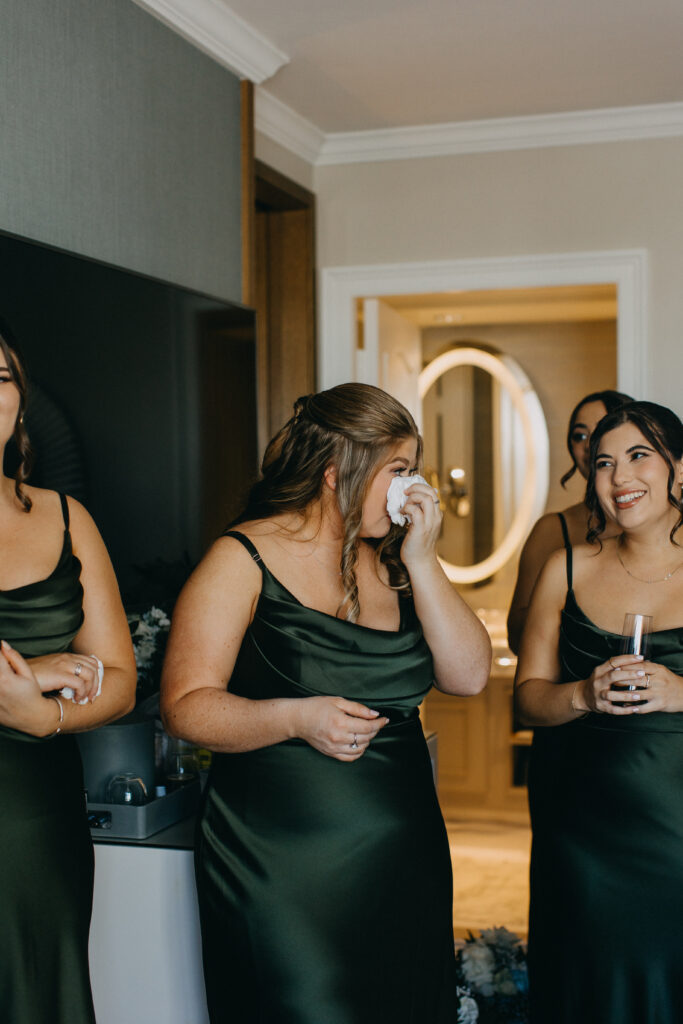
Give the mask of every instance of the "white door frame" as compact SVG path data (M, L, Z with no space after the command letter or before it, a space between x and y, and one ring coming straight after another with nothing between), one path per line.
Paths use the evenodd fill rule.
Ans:
M618 388L640 399L646 398L648 390L648 344L647 329L648 257L646 249L622 250L459 260L323 268L320 273L320 320L318 336L318 387L325 389L346 381L357 380L376 382L378 368L364 364L363 353L356 348L356 300L387 295L507 288L613 283L617 285L618 302L617 323L617 364Z

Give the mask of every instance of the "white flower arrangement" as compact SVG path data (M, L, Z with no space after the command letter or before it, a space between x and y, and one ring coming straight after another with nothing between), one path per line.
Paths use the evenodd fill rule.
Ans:
M168 614L159 607L153 606L139 615L129 615L128 620L130 628L138 675L138 697L146 697L150 690L157 687L166 643L171 623Z

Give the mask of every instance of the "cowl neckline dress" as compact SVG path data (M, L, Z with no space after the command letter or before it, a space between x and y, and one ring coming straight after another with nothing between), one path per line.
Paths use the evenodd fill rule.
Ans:
M262 570L262 588L254 618L244 638L229 685L230 692L254 700L330 695L361 701L391 719L359 760L348 764L324 755L298 738L246 753L215 755L198 828L196 861L208 1002L212 1024L449 1024L457 1017L450 851L432 777L431 765L417 709L433 682L432 659L411 601L403 599L399 632L362 627L302 605L269 571L253 546L242 534L230 533L247 548Z
M533 834L529 945L532 1021L538 1024L679 1024L683 1017L682 925L683 911L683 713L655 712L641 715L617 716L593 713L562 726L535 729L529 784ZM619 653L621 638L592 622L578 604L572 586L571 552L568 548L568 592L561 620L560 653L562 683L587 678L596 666ZM683 676L683 627L653 632L649 659Z
M0 865L0 1018L12 1024L95 1024L88 970L88 936L93 892L93 851L86 818L82 768L75 736L65 734L44 740L0 725ZM67 650L83 621L80 560L73 554L65 499L61 498L66 523L60 561L48 578L0 592L0 636L27 658Z

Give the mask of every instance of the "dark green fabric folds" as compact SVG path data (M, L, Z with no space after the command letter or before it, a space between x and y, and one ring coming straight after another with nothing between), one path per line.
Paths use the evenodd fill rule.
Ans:
M0 1017L9 1024L95 1024L88 972L88 936L93 890L93 851L86 820L81 758L73 735L43 740L0 726L0 865ZM0 594L0 635L27 657L67 650L82 621L82 588L80 582L80 562L72 554L70 536L66 530L60 563L47 579Z
M654 713L621 717L593 714L565 726L535 730L529 785L533 832L529 956L533 1023L540 1024L678 1024L683 1018L683 975L681 971L683 896L683 714ZM570 589L562 618L560 649L563 682L588 677L594 667L619 652L620 637L600 629L584 615ZM674 629L653 633L650 660L683 675L683 630Z
M457 1015L452 928L452 885L449 847L431 775L431 765L416 708L434 678L431 657L410 601L406 601L399 633L367 629L303 607L263 566L263 587L254 621L245 638L230 685L231 691L253 699L339 694L379 709L391 719L361 759L350 764L331 759L297 739L248 753L215 756L198 831L197 870L208 999L212 1024L454 1024Z

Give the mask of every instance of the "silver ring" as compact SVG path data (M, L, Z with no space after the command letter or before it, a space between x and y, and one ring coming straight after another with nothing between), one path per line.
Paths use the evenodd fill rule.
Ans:
M350 745L350 749L354 750L358 748L357 738L357 734L354 733L353 737L353 741Z
M80 676L82 669L83 668L82 663L78 662L75 667L74 672L75 676Z
M650 686L650 676L647 672L645 675L646 682L645 684L645 688L649 688Z

